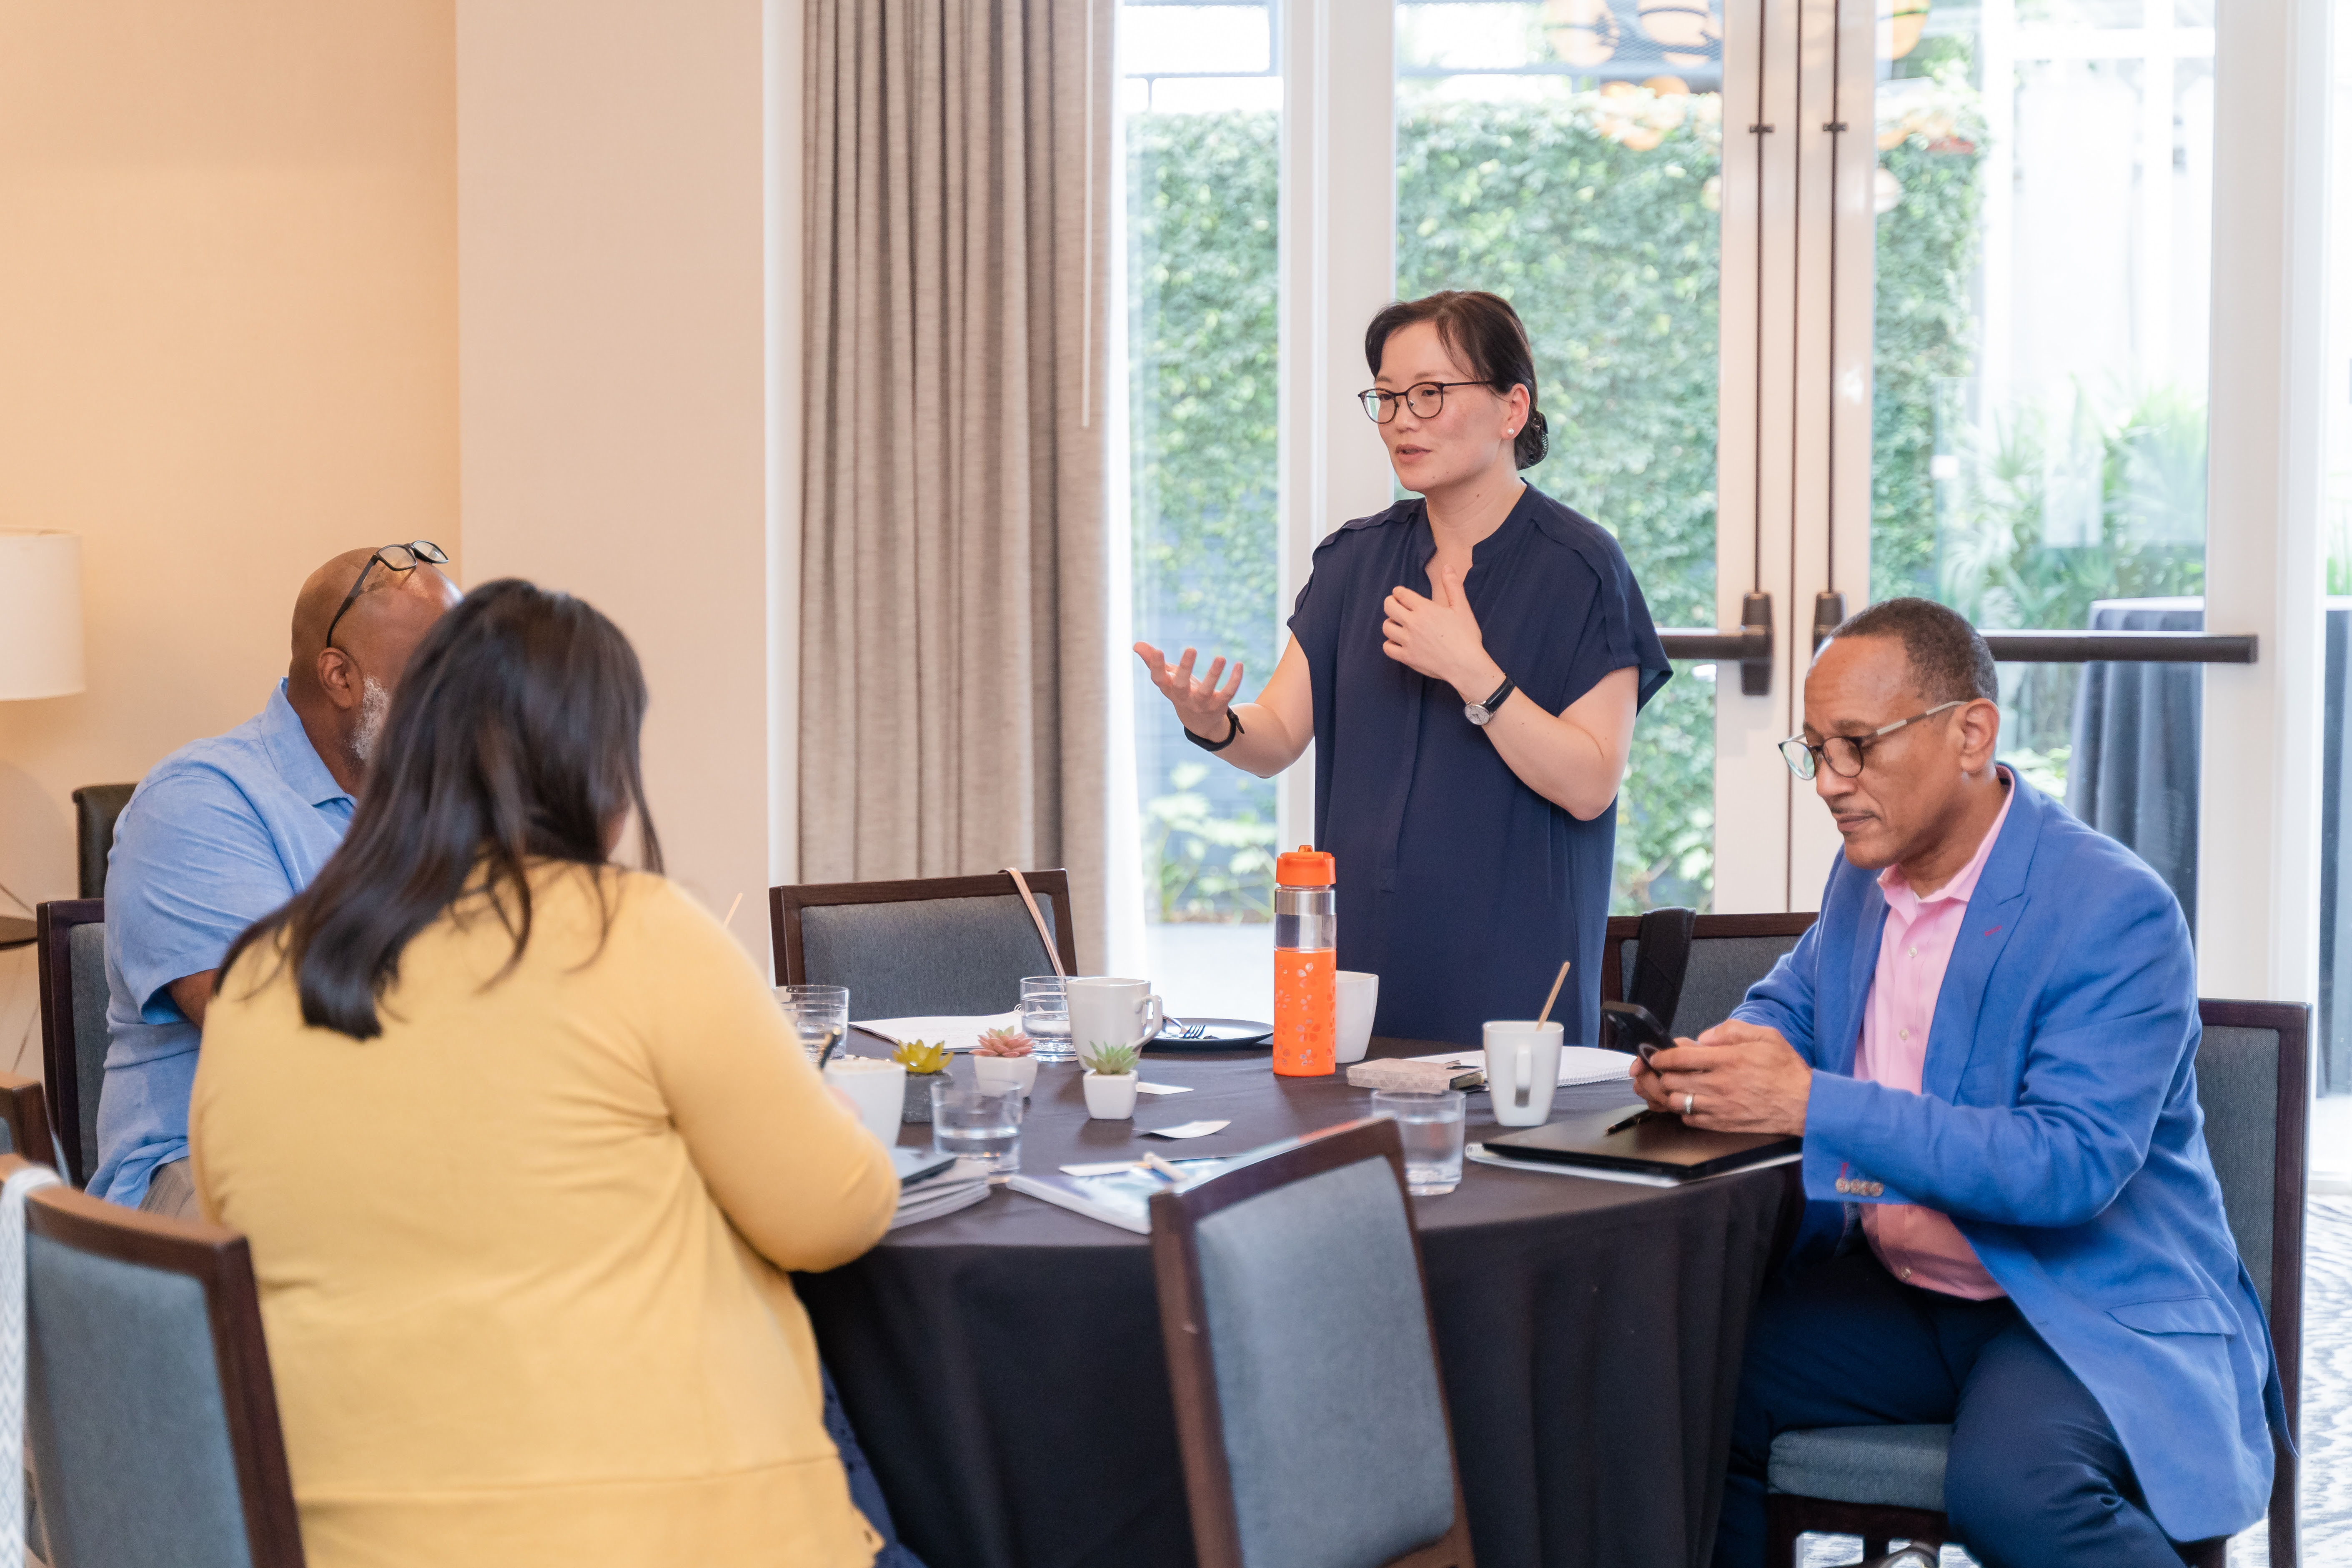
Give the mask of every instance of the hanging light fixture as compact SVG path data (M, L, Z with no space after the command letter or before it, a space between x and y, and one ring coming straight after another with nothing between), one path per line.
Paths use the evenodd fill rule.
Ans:
M1879 18L1884 58L1891 60L1905 58L1915 49L1921 39L1929 13L1929 0L1881 0L1882 7Z
M1607 0L1543 0L1540 23L1559 59L1574 68L1588 69L1600 67L1614 57L1620 41L1620 27Z
M1643 28L1658 47L1663 59L1677 66L1702 66L1720 58L1721 24L1712 6L1704 0L1638 0ZM1895 4L1924 4L1924 0L1895 0Z

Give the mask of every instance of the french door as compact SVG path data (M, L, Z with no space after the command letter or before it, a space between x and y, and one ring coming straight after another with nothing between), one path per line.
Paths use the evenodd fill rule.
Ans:
M2214 0L1126 0L1122 7L1136 635L1244 647L1263 672L1321 534L1393 495L1379 438L1356 408L1363 323L1386 299L1446 287L1494 289L1528 322L1555 451L1528 479L1617 534L1666 637L1677 677L1644 713L1620 810L1617 907L1675 903L1728 911L1812 908L1837 842L1816 799L1785 772L1774 745L1801 723L1801 678L1821 631L1874 599L1916 593L1955 605L1993 636L2001 666L2004 759L2156 865L2194 910L2200 661L2252 659L2253 640L2201 622L2214 141ZM1248 936L1273 846L1309 836L1311 767L1265 790L1203 767L1142 689L1135 725L1149 919L1211 957Z

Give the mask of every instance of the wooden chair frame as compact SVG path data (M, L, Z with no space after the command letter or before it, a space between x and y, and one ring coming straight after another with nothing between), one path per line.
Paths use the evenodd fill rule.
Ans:
M2299 1562L2298 1495L2299 1462L2289 1444L2300 1428L2299 1407L2310 1055L2311 1008L2305 1004L2200 999L2199 1008L2201 1026L2273 1030L2279 1036L2275 1131L2270 1328L2277 1353L2288 1427L2285 1441L2273 1433L2276 1470L2267 1518L2272 1568L2295 1568ZM1767 1563L1772 1568L1794 1568L1799 1536L1811 1531L1862 1536L1866 1557L1882 1554L1890 1538L1941 1542L1948 1539L1948 1522L1943 1513L1845 1503L1777 1493L1768 1496ZM2203 1568L2225 1568L2227 1542L2224 1539L2180 1544L2183 1562Z
M305 1561L247 1243L239 1234L209 1223L178 1220L123 1208L58 1185L31 1192L26 1205L27 1233L89 1255L187 1276L204 1289L253 1568L304 1568ZM16 1156L0 1156L0 1180L19 1168ZM58 1517L45 1501L44 1513Z
M54 1168L55 1153L41 1082L16 1075L0 1073L0 1123L6 1125L16 1153L32 1163Z
M1387 1118L1365 1118L1303 1136L1274 1152L1189 1190L1157 1194L1151 1200L1151 1243L1162 1333L1169 1366L1198 1568L1244 1568L1237 1515L1207 1331L1208 1321L1196 1237L1199 1222L1224 1209L1292 1183L1375 1157L1388 1161L1403 1203L1425 1314L1428 1310L1425 1267L1405 1183L1402 1146L1394 1121ZM1434 1320L1428 1317L1433 1370L1438 1372L1454 1497L1454 1522L1444 1536L1389 1560L1379 1568L1475 1568L1456 1450L1436 1359Z
M998 872L977 876L882 881L776 886L770 890L774 970L779 984L808 984L801 913L808 908L877 903L912 902L1019 895L1009 875ZM1033 895L1052 908L1056 949L1064 973L1077 973L1068 874L1064 868L1023 871Z
M69 933L73 927L105 920L103 899L47 901L37 909L38 989L41 1016L43 1073L55 1115L54 1132L66 1163L65 1176L77 1189L85 1186L95 1166L96 1151L82 1148Z
M1817 915L1810 910L1791 913L1700 914L1696 917L1692 937L1693 945L1712 938L1800 936L1815 923ZM1606 922L1601 984L1602 1000L1623 1001L1625 979L1622 970L1622 944L1637 938L1640 916L1610 916Z

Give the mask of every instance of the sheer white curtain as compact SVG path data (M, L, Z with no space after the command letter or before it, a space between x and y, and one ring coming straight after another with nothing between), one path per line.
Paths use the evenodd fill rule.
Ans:
M1103 892L1107 706L1105 478L1111 94L1109 0L808 0L806 467L803 497L800 868L808 881L962 874L1012 866L1066 865L1072 874L1082 965L1098 961Z

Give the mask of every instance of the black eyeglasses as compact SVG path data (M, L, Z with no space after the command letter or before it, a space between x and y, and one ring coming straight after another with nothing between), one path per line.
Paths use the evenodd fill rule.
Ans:
M445 565L449 558L440 547L429 541L416 540L404 545L390 545L378 549L365 564L329 625L321 646L332 646L332 638L336 626L356 600L374 566L381 562L391 571L404 573L413 570L421 562Z
M1393 419L1398 403L1402 400L1417 418L1432 418L1443 410L1446 388L1462 386L1487 386L1489 383L1483 381L1464 381L1455 383L1426 382L1413 384L1401 393L1373 388L1357 395L1368 416L1377 424L1386 424Z
M1779 742L1779 749L1789 767L1800 780L1810 782L1816 777L1817 759L1840 777L1857 777L1864 770L1865 747L1886 735L1955 707L1965 706L1965 700L1954 700L1906 719L1885 725L1859 737L1832 736L1818 745L1807 744L1800 735Z

